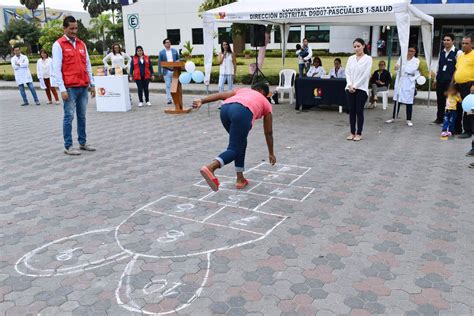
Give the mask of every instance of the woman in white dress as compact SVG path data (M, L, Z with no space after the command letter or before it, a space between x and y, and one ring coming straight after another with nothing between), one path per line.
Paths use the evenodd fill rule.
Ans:
M406 113L407 125L411 127L413 124L411 120L412 116L413 106L416 88L416 80L419 75L419 66L420 62L417 56L418 51L416 47L411 46L408 50L407 58L407 62L400 67L401 59L399 58L395 67L396 72L397 70L396 80L394 88L394 101L395 101L392 118L386 121L386 123L393 123L398 115L400 108L400 104L405 104L406 108ZM400 75L400 68L402 72ZM398 102L398 108L397 105L397 100Z
M319 57L315 57L313 60L313 64L312 65L307 73L307 77L310 77L321 78L324 74L325 76L326 72L322 65L322 62L320 58Z
M346 66L345 72L347 85L346 86L346 92L349 110L351 134L346 138L347 140L360 141L362 138L362 133L364 121L364 107L368 98L368 90L372 64L372 59L366 52L367 48L364 40L360 38L356 38L353 43L355 54L349 57ZM356 128L356 122L357 124L357 131Z
M227 83L229 92L233 90L233 84L236 72L236 57L227 41L223 41L221 44L221 52L218 56L218 62L220 66L219 77L219 82L218 84L219 92L223 92L226 81Z
M113 44L112 47L112 51L108 55L104 57L103 62L106 69L110 69L109 73L113 75L115 74L115 68L120 66L121 70L122 68L123 74L127 74L127 68L130 66L131 58L129 55L124 52L122 52L121 46L118 44ZM110 60L111 64L108 64Z
M60 104L58 94L56 88L57 84L54 78L53 71L52 59L50 58L48 53L44 49L40 49L40 54L41 58L37 62L37 75L40 83L41 89L45 90L48 100L47 104L52 104L51 94L53 95L56 102L56 104Z

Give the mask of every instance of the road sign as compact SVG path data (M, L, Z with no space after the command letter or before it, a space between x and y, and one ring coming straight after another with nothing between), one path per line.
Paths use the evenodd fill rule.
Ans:
M127 18L128 22L128 25L129 29L138 29L139 27L139 15L137 14L128 14Z

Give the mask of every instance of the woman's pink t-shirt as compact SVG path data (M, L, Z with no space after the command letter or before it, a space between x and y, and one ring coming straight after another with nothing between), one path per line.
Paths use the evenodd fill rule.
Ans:
M235 91L235 95L225 100L223 104L235 103L239 103L246 107L253 113L252 126L254 121L261 118L269 113L272 113L272 105L260 92L253 90L249 88L242 88Z

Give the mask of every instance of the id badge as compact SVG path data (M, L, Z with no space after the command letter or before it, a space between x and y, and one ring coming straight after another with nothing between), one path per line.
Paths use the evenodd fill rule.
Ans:
M447 65L444 65L442 70L443 72L447 70Z

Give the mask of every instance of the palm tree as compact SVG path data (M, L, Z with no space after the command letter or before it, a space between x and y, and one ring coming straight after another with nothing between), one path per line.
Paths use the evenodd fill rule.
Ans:
M41 0L20 0L21 5L24 5L27 9L31 10L32 14L32 17L34 21L34 10L36 10L43 1Z
M96 36L97 38L102 40L102 45L104 54L106 51L106 32L110 30L112 23L110 19L112 15L103 13L97 17L91 19L90 23L93 30L95 30Z

